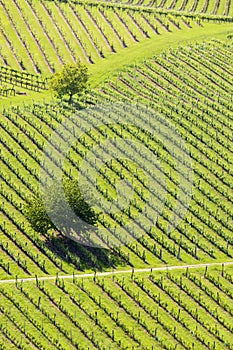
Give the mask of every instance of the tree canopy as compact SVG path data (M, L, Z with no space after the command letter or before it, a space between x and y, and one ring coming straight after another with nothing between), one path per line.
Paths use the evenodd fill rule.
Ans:
M96 223L97 217L94 211L84 199L79 188L77 180L72 180L68 178L63 178L63 189L68 203L70 207L76 215L87 223L93 225ZM51 220L47 212L41 195L39 193L37 196L33 196L28 199L28 203L24 207L24 212L26 217L30 223L33 228L37 231L41 233L47 233L49 229L56 229L55 225ZM61 209L62 209L59 205L60 194L56 186L48 187L49 195L51 199L49 204L50 208L49 208L53 213L53 215L61 215ZM65 217L64 211L62 213Z
M49 88L54 92L57 97L62 98L65 96L69 96L69 102L72 102L73 96L76 95L80 98L87 90L88 86L88 71L87 66L78 61L76 64L66 64L61 71L54 74L51 78L49 82Z

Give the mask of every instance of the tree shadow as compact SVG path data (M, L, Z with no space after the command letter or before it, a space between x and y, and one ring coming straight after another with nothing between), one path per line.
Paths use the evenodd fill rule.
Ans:
M112 250L103 248L86 246L77 242L62 234L48 236L44 244L60 259L61 263L60 269L64 271L63 269L62 262L66 262L70 264L77 270L83 271L90 270L103 271L107 269L114 269L119 266L124 267L130 264L125 260L116 252Z
M54 209L53 214L53 222L46 211L43 203L39 197L31 201L26 207L30 209L28 217L30 223L33 229L43 235L43 244L57 257L57 266L63 273L67 273L66 263L70 264L71 268L82 271L91 270L96 270L101 271L109 269L113 269L119 266L125 266L129 265L127 259L122 257L116 249L106 249L98 245L98 229L96 225L97 216L91 206L82 199L81 207L76 200L77 196L70 196L69 200L74 212L74 216L69 216L69 206L66 210L58 200L50 201L56 205L50 207ZM51 197L54 194L50 192Z
M96 270L100 271L112 269L129 265L127 257L122 255L123 253L116 248L106 249L100 246L100 241L103 245L104 239L99 236L98 227L98 214L91 205L93 200L92 194L88 192L88 188L85 188L82 193L79 188L79 183L75 180L68 177L64 176L61 183L54 181L47 182L42 195L32 196L24 206L24 213L29 222L34 230L43 235L44 245L51 250L56 257L55 262L56 266L64 273L69 273L72 269L81 271L92 270ZM67 267L67 262L71 268Z

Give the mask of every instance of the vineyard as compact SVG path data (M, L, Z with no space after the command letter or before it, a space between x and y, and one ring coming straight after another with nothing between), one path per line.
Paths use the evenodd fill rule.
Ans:
M0 4L0 200L1 204L0 225L0 350L18 349L143 350L233 350L232 266L233 262L233 82L232 38L233 2L228 0L92 0L76 1L2 0ZM56 228L46 232L38 231L28 220L25 209L33 196L38 197L42 191L44 200L52 201L49 188L58 186L62 176L69 180L77 179L84 199L95 213L97 220L94 226L79 222L68 210L66 201L58 200L62 211L58 219L54 217ZM48 83L52 74L58 72L66 63L75 63L79 60L87 65L90 79L88 90L79 100L68 101L52 96Z
M127 6L110 4L105 2L65 3L59 2L19 0L15 1L3 0L0 5L0 37L1 43L0 64L8 66L17 70L21 70L36 74L48 75L59 69L64 63L75 62L79 59L85 63L92 64L132 46L137 43L151 39L155 40L161 36L182 31L188 35L188 30L202 27L201 18L208 20L204 15L190 17L180 16L180 11L168 15L153 9L149 11L143 7L136 8L131 5ZM230 8L226 16L212 17L220 21L231 21Z
M2 318L0 343L2 349L85 349L165 349L169 350L188 349L233 349L232 330L233 311L231 306L232 302L232 268L224 265L220 268L206 268L202 270L192 270L187 268L184 272L172 272L137 274L132 273L131 276L117 275L110 277L74 278L70 281L58 278L54 281L17 282L9 285L0 284L1 299L0 304L0 311L4 314Z
M131 0L127 1L121 0L116 0L111 2L121 3L128 5L140 6L144 6L149 8L153 8L169 10L170 12L174 11L178 11L188 13L202 14L206 14L222 16L232 16L233 12L233 5L231 1L227 0L215 0L211 1L207 0Z
M0 34L2 49L0 58L3 63L19 70L26 70L35 74L51 74L66 62L76 62L78 58L84 62L92 64L98 60L140 41L165 33L182 29L191 26L191 20L187 22L183 19L172 19L146 12L137 12L133 10L102 6L77 4L72 3L66 4L59 2L18 0L12 2L7 0L0 3L0 21L3 25Z
M97 178L97 196L111 202L114 195L114 184L125 178L132 182L136 195L131 199L129 208L121 208L120 203L115 203L117 211L99 216L99 226L109 228L112 235L119 235L120 248L114 244L115 254L119 255L124 264L131 266L155 265L163 263L191 263L215 260L225 261L233 257L232 232L233 228L232 213L233 192L232 185L232 127L231 119L232 101L227 94L232 88L231 79L233 67L229 63L223 72L224 61L230 54L230 46L217 41L210 41L191 47L165 53L127 71L114 80L104 84L102 88L88 97L86 102L100 104L100 110L94 116L91 109L84 110L80 123L85 119L88 128L93 128L96 117L100 122L105 114L109 117L109 108L105 101L113 102L111 118L113 123L82 136L69 153L64 171L68 176L77 177L77 166L83 157L94 145L103 143L108 137L129 138L135 142L145 143L151 152L155 152L160 161L159 177L152 173L144 154L141 163L141 172L136 172L134 166L123 160L125 149L120 149L122 158L104 167ZM54 274L58 267L65 274L82 267L82 263L67 246L67 242L55 237L45 244L46 238L36 232L25 222L22 205L32 193L37 194L41 157L41 151L50 139L51 149L57 149L56 141L51 141L51 134L65 118L69 117L73 127L81 128L77 120L71 118L75 111L62 104L33 105L22 111L18 108L6 111L2 117L1 150L2 155L1 166L1 188L4 218L1 225L3 231L1 263L3 276L42 273ZM169 120L188 145L194 174L192 193L188 209L183 219L173 231L169 230L169 224L174 214L176 198L182 199L182 194L185 190L177 197L177 186L179 182L173 160L169 154L169 150L161 146L161 141L155 138L149 140L147 135L131 125L137 125L143 114L151 112L151 118L158 118L149 110L143 111L138 106L134 112L134 118L128 119L128 123L119 124L118 117L123 113L132 112L130 105L113 105L120 99L126 103L132 100L152 106L159 113L166 116L166 121L161 117L161 126ZM162 170L165 174L165 182L167 186L166 205L157 222L153 221L156 208L162 205L161 189L148 188L146 176L152 176L157 182ZM94 252L78 245L76 249L89 261L91 267L100 267L101 262ZM145 203L150 192L156 195L155 201L144 210ZM122 246L122 234L129 238L133 229L135 239L126 240ZM89 155L90 165L93 169L99 165L93 160L93 156ZM124 226L128 218L133 219L135 226L131 227ZM92 174L87 172L82 175L91 183ZM107 265L114 257L103 254L103 260L107 259ZM102 235L103 244L112 245ZM181 215L182 206L177 208L177 215ZM116 227L123 225L122 231L117 232ZM175 145L181 153L180 145ZM143 210L144 215L137 216ZM95 209L101 212L101 207ZM54 249L58 251L59 259ZM214 63L215 69L210 68Z

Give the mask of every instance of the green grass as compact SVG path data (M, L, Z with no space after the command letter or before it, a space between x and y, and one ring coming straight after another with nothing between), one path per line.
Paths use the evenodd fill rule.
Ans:
M155 138L150 137L135 127L136 120L122 127L117 118L122 114L121 109L91 113L80 112L89 126L104 115L109 116L106 127L93 130L80 139L70 151L64 166L65 175L77 176L77 167L92 145L98 145L110 137L129 138L144 145L156 154L164 171L168 194L165 207L156 224L150 230L148 224L149 210L139 223L143 226L135 226L135 235L143 234L138 240L125 242L120 249L105 250L85 247L55 232L44 234L34 231L26 219L23 210L26 199L37 192L40 164L45 144L63 120L71 120L76 108L54 98L50 91L34 92L17 86L15 90L26 92L26 96L0 97L1 124L0 197L2 211L0 219L0 279L12 279L21 277L67 275L98 271L125 270L132 269L132 273L117 274L110 277L95 277L18 283L0 283L0 349L89 350L94 349L165 350L233 350L232 333L232 266L153 272L133 273L133 267L138 268L232 261L233 202L232 181L232 83L231 43L225 37L233 32L232 24L224 22L225 16L232 16L233 4L229 4L229 12L225 14L226 0L221 0L217 12L219 23L210 14L214 8L215 1L210 0L204 17L211 17L209 22L204 20L198 25L190 11L195 0L188 0L183 13L178 11L183 1L176 1L172 10L166 10L172 1L166 1L163 8L146 9L151 2L133 0L125 4L110 2L100 3L88 1L79 4L33 0L4 0L0 6L0 66L7 62L10 67L21 70L20 63L31 73L39 72L44 77L59 69L65 63L79 58L88 65L91 89L84 101L100 105L108 101L149 105L175 127L179 135L188 144L194 175L192 198L180 224L170 234L165 226L175 209L177 173L170 152ZM130 209L101 215L98 223L99 227L114 227L138 216L149 196L143 162L137 172L135 162L122 162L120 157L115 161L106 163L97 174L98 196L109 199L117 197L115 185L123 178L132 182L135 193L129 204ZM90 174L94 177L95 162L89 156ZM205 0L198 0L196 11L197 15L203 8ZM85 124L76 117L73 123L80 128ZM169 25L171 32L159 24L158 19ZM159 36L146 20L158 28ZM180 31L172 24L172 19L180 25ZM144 120L145 115L140 114L139 120ZM192 28L187 28L188 21Z
M194 0L188 0L184 7L181 11L181 7L184 2L185 1L179 0L174 1L170 0L166 0L163 5L161 5L162 1L161 0L157 0L152 3L148 0L144 0L139 2L138 0L132 0L128 1L124 0L121 0L120 3L129 7L132 5L136 6L153 8L158 10L162 9L167 10L171 13L175 11L175 12L194 13L201 14L199 13L209 14L211 15L213 13L216 2L215 0L209 0L208 5L205 11L204 10L205 4L205 0L198 0L195 9L193 9L195 2ZM232 11L232 4L226 0L220 0L216 13L219 16L232 16L233 12ZM114 1L114 0L110 2L113 4L119 4L119 1ZM87 3L92 1L87 0ZM172 3L174 5L171 7Z
M32 2L24 0L18 0L12 3L8 0L1 3L1 11L0 15L3 45L2 58L14 68L18 69L20 64L28 71L45 75L49 75L53 70L57 70L65 63L74 62L78 59L86 63L93 63L97 62L99 57L104 57L118 51L119 47L119 41L124 42L130 47L137 40L142 41L147 37L139 28L138 23L142 17L143 11L138 13L134 23L129 15L134 16L134 10L126 9L108 8L104 4L99 7L91 4L76 4L71 3L63 4L45 1L41 2L37 0ZM151 27L144 21L144 26L154 39L157 35L155 32L151 32ZM161 17L162 22L166 21L166 17ZM159 31L162 31L161 25L158 24ZM178 31L174 27L173 32ZM130 33L136 35L136 39Z
M184 44L183 38L190 40L199 40L204 31L203 37L207 37L211 34L221 32L216 24L209 25L204 22L204 28L199 28L194 18L186 18L192 28L188 29L181 16L161 14L156 9L149 12L144 7L122 7L118 4L114 5L103 3L98 6L98 2L81 4L68 3L64 4L45 1L41 2L37 0L30 2L26 0L18 0L11 4L10 0L4 0L1 5L0 19L1 23L1 34L3 50L1 51L2 61L17 69L21 68L33 73L48 75L55 70L59 70L64 63L74 62L79 59L86 63L98 63L90 68L94 70L100 65L100 57L110 58L118 65L119 57L131 62L135 60L133 55L140 60L150 52L157 52L158 47L165 48L178 42ZM160 35L146 22L145 17L150 18L150 23L156 26ZM172 32L168 34L164 29L163 24L168 24ZM177 29L172 23L173 19L179 24L181 29ZM227 28L225 22L221 22L222 32ZM125 51L121 48L124 42L128 47ZM162 26L156 19L161 19ZM105 65L106 58L101 62ZM146 39L147 35L151 38Z
M144 239L123 244L119 253L121 259L114 263L115 267L119 264L126 268L130 265L135 267L152 266L159 266L163 263L172 264L182 264L215 261L225 261L232 258L232 243L231 239L232 221L226 218L232 216L232 173L229 167L232 161L231 151L232 145L228 142L232 131L228 120L231 106L227 93L231 91L230 74L233 66L228 63L229 47L225 42L206 41L200 44L193 45L187 49L180 47L146 61L122 72L119 78L113 78L87 97L100 104L109 98L113 100L137 101L145 104L149 104L167 118L175 127L181 137L186 140L193 161L194 179L191 201L187 212L178 227L170 234L166 230L167 221L171 218L173 208L176 202L175 197L177 175L172 166L173 162L168 153L162 149L157 140L151 140L142 133L137 133L134 128L108 127L103 130L88 133L70 153L64 168L65 173L77 178L77 167L91 145L104 140L108 137L117 137L128 138L146 145L154 152L158 149L161 165L166 175L166 185L169 192L169 200L157 225L150 230L146 218L142 219L143 231L137 226L135 233ZM19 252L21 264L18 274L36 274L39 268L41 274L54 274L62 263L63 273L71 273L73 269L78 270L96 268L111 269L111 257L105 264L103 258L99 265L96 253L76 246L77 252L67 245L67 240L57 240L58 248L46 244L46 236L35 233L25 219L21 210L26 198L37 191L42 150L52 132L64 118L69 118L76 111L66 105L58 105L55 101L50 104L40 105L32 104L26 110L16 109L4 113L2 120L2 133L1 138L4 150L2 168L2 177L4 181L2 188L5 215L4 242L10 241L2 262L4 267L10 264L10 273L3 272L3 276L9 278L14 274L17 263L12 261ZM139 209L143 208L148 194L145 185L143 172L135 174L134 166L129 164L122 166L118 161L107 165L98 176L98 195L104 198L107 190L108 201L115 192L114 185L122 176L130 181L134 178L134 189L139 191L135 197L136 202L130 201L130 211L122 211L121 215L101 215L98 227L114 227L118 221L127 222L129 216L134 219ZM42 262L38 261L34 252L35 246L41 253L46 267L44 272ZM27 244L31 256L27 257L20 243L23 239ZM92 126L94 119L84 111L83 118ZM27 261L27 272L22 272L23 260ZM91 175L95 166L90 157ZM178 98L183 90L183 106ZM102 114L98 111L96 118L100 118ZM216 51L216 59L210 55ZM11 232L16 230L16 236L12 236ZM121 115L120 110L116 110L116 115ZM192 130L187 139L187 130ZM110 116L114 124L115 115ZM67 264L67 253L71 260ZM83 260L83 255L87 255L87 261ZM201 53L203 58L197 61ZM198 99L198 105L192 103ZM218 67L220 59L222 68ZM197 66L199 71L197 80ZM203 155L207 157L205 161Z
M232 311L230 300L232 295L231 288L232 268L225 266L223 271L221 267L209 267L208 270L202 269L193 269L182 271L147 273L136 273L132 275L118 275L113 277L77 278L72 281L59 279L55 283L50 281L41 282L26 282L19 284L0 285L1 300L0 309L6 314L1 320L2 336L10 336L13 343L20 344L26 348L34 347L48 349L60 348L65 349L72 349L78 347L82 349L93 349L97 347L104 349L177 349L187 348L200 350L205 348L218 350L227 349L232 349Z
M224 38L228 33L232 33L232 24L215 24L203 23L203 27L199 28L194 28L191 30L187 29L174 33L167 33L153 40L147 40L133 45L129 48L119 51L119 55L115 56L109 56L103 61L101 60L94 65L89 67L90 77L90 81L93 87L97 87L101 83L108 80L112 75L117 75L118 72L125 69L127 70L127 66L132 66L144 60L171 48L175 48L181 45L187 45L196 42L200 42L207 39L214 38Z
M98 59L94 65L89 65L90 84L91 88L95 88L112 76L116 75L123 70L127 69L128 66L132 66L144 60L171 48L175 48L180 46L202 41L206 39L214 38L225 38L228 33L232 33L232 24L217 24L203 23L203 27L199 28L193 28L192 30L184 29L182 31L174 33L165 33L161 36L151 39L144 40L143 42L137 43L128 48L119 50L118 55L107 55L105 59ZM30 104L37 101L46 102L52 101L53 98L51 93L47 91L39 93L27 91L27 96L22 97L18 96L9 98L1 98L1 108L8 108L12 106L12 104L22 106Z

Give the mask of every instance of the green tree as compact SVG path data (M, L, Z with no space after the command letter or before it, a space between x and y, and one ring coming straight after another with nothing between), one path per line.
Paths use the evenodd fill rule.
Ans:
M72 180L68 178L63 178L63 188L65 195L67 201L70 207L77 216L88 224L95 225L97 220L97 216L94 211L84 199L79 188L77 180ZM29 222L33 228L35 230L41 233L47 233L49 229L56 229L47 212L41 195L39 194L30 198L29 198L27 203L24 207L24 213ZM49 212L52 212L54 216L60 217L62 214L65 219L66 214L60 204L60 195L58 187L55 185L46 190L48 191L50 200L49 205Z
M87 66L78 61L76 64L66 64L61 71L54 74L51 78L49 82L49 88L54 92L57 97L61 98L68 95L69 97L69 102L72 102L73 96L76 95L80 98L87 90L88 86L88 71Z
M47 214L41 195L31 197L28 201L28 202L24 207L24 214L30 223L33 229L41 233L45 233L50 229L55 227Z

